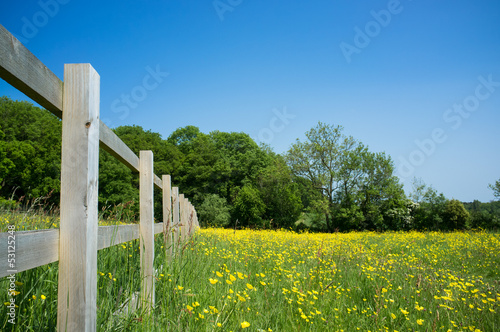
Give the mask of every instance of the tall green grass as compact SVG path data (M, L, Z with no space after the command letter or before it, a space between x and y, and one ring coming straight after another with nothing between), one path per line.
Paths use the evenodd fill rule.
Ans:
M499 310L500 296L500 234L479 232L429 233L410 232L326 234L296 233L288 231L273 231L202 229L182 245L174 257L167 257L162 234L155 239L156 301L152 316L140 309L126 313L124 307L140 290L139 242L132 241L101 250L98 254L98 268L97 327L101 331L399 331L497 331L500 326ZM30 331L55 330L57 314L57 262L40 268L19 273L16 300L16 325L8 324L6 305L1 309L0 330ZM27 216L20 213L0 215L0 228L13 223L18 226L51 227L59 226L57 216ZM2 302L7 302L9 297L6 291L0 294ZM8 280L0 280L0 288L6 290Z

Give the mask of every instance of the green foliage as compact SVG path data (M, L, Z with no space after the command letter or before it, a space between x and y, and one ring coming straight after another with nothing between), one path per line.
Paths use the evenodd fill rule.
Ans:
M455 199L450 200L446 199L442 193L438 193L435 189L426 185L420 179L414 179L414 190L411 196L419 206L412 212L413 218L411 228L416 229L441 230L448 230L465 229L469 223L470 214L461 202Z
M241 225L292 228L305 211L308 225L314 229L332 231L367 230L432 229L440 230L470 227L498 228L500 223L500 210L493 202L477 207L465 204L469 217L457 201L448 201L444 196L422 183L417 183L409 201L405 195L398 178L394 176L394 163L386 153L373 153L362 143L344 134L342 127L320 123L306 133L306 141L297 140L285 155L277 155L266 145L259 146L246 133L212 131L208 134L202 133L195 125L176 129L165 141L161 135L137 126L120 126L113 131L138 155L141 150L152 150L154 157L154 170L157 175L168 174L172 175L172 183L206 215L204 223L218 225L233 225L238 219ZM0 207L12 208L40 198L49 209L59 204L61 148L61 122L51 114L26 102L13 101L6 97L1 97L0 105ZM139 177L105 151L101 151L99 162L99 205L103 218L123 217L134 222L139 210ZM162 220L161 192L155 188L155 219ZM499 180L489 185L498 199L500 186Z
M388 209L384 213L384 220L387 221L387 224L391 225L390 229L397 230L409 230L413 228L415 211L419 208L420 204L416 203L409 199L401 201L399 206L394 206Z
M316 192L312 197L306 200L306 205L316 211L324 214L325 229L329 231L337 230L362 229L395 229L399 225L392 219L388 218L385 212L391 209L403 208L406 200L403 190L398 178L394 176L394 166L391 158L382 153L375 153L369 152L367 147L352 137L344 135L342 126L334 126L321 123L306 133L307 140L303 142L299 141L292 145L286 156L286 161L295 177L300 178L300 185Z
M27 102L14 101L6 97L0 97L0 149L0 197L11 197L15 200L25 197L31 198L51 195L49 203L58 203L60 187L61 137L61 122L53 115Z
M363 214L363 221L357 224L359 229L395 230L400 229L402 220L390 218L386 211L405 211L407 202L402 185L399 183L399 179L393 175L394 171L394 166L391 158L382 153L375 153L365 152L362 156L362 173L359 178L358 183L359 188L357 201Z
M469 214L462 203L455 199L453 199L446 202L445 207L443 213L443 218L448 230L464 229L469 219Z
M258 225L261 223L263 214L264 214L266 206L262 200L260 193L257 189L252 186L247 184L238 190L233 206L233 218L235 218L239 221L238 225L244 226L248 226L257 224Z
M230 221L230 208L227 204L226 199L220 197L216 194L209 194L204 197L202 204L198 207L197 211L201 227L213 226L211 227L225 227L229 225Z
M359 205L351 204L349 205L345 205L335 209L332 211L333 219L335 223L336 229L334 230L342 230L342 231L355 229L363 227L358 225L364 221L362 210L361 212Z
M101 152L100 157L99 201L102 207L107 206L114 206L120 203L124 203L132 201L139 202L139 177L128 169L114 158L105 153ZM121 126L114 129L114 131L133 152L137 155L143 150L152 150L154 157L154 173L160 176L163 174L172 174L174 170L179 167L182 159L182 155L175 146L162 139L161 135L148 130L144 130L141 126ZM161 192L155 188L154 198L155 202L155 218L162 221L162 211ZM138 203L132 206L133 212L138 213L139 209ZM185 193L183 187L181 192Z
M104 220L111 223L116 222L131 223L135 223L139 221L139 216L137 211L138 207L137 208L134 200L126 202L107 206L103 206L99 217Z
M254 213L247 214L253 210L261 211L259 207L244 204L253 204L254 200L246 198L246 188L243 197L237 198L238 190L248 184L256 187L261 172L271 163L272 157L268 152L262 149L245 133L230 133L215 131L207 135L200 132L197 127L189 126L184 128L177 129L167 140L173 144L181 150L183 154L178 168L173 170L172 176L184 193L193 198L195 204L198 208L203 202L204 197L211 194L224 198L231 208L231 219L234 223L238 217L242 223L242 215L246 222L253 223L249 220L259 220L264 212L257 213L260 218L255 218Z
M500 200L500 180L498 180L494 183L496 184L489 184L489 188L493 190L493 193L495 197L499 200Z
M11 211L16 209L19 205L20 204L16 201L11 199L6 199L2 197L0 197L0 211Z
M111 213L113 207L118 207L127 202L139 202L139 193L136 181L135 182L136 175L132 174L132 171L106 152L101 150L100 152L99 169L99 202L100 208L103 212L103 217L107 218L117 214L115 213ZM138 214L138 204L132 204L130 207L130 214Z
M446 206L447 200L442 193L438 193L435 189L426 185L420 180L414 179L414 191L411 196L419 206L415 211L412 226L413 229L417 229L438 230L447 229L448 227L443 219L443 214Z
M470 218L467 227L476 229L480 228L485 229L500 229L500 201L493 201L486 203L482 203L476 200L471 203L464 203L464 207L468 210L470 214Z
M268 220L272 220L272 224L278 228L286 228L293 227L303 208L300 197L299 186L292 181L292 175L289 169L286 165L282 157L277 156L271 165L262 170L258 178L258 187L261 194L262 198L266 205L266 209L263 217Z
M167 142L175 146L184 154L188 154L191 150L193 141L199 136L205 135L200 132L199 128L191 125L181 128L176 129L168 138Z

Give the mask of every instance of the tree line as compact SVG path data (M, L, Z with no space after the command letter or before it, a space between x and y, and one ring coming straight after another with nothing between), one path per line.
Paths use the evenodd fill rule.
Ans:
M269 146L256 144L247 133L213 131L207 134L192 125L177 129L165 140L160 134L135 126L121 126L112 130L137 154L142 150L152 150L154 155L154 170L156 174L171 174L173 183L195 204L202 226L278 228L307 228L320 231L375 230L405 230L414 229L445 230L471 228L498 228L500 224L500 201L463 203L445 196L416 179L412 193L407 196L399 179L394 173L394 164L391 157L382 152L372 152L361 142L344 134L341 126L319 123L307 133L304 141L297 140L285 154L276 154ZM37 199L42 200L47 207L57 207L59 203L61 139L61 121L50 113L27 102L14 101L6 97L0 97L0 178L0 207L12 208ZM106 152L101 150L99 164L99 206L104 217L125 217L134 221L138 213L139 177ZM161 219L161 193L156 192L156 218ZM500 180L490 186L496 197L500 199Z

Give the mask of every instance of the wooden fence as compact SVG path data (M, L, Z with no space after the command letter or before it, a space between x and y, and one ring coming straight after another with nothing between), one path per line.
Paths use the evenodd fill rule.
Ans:
M59 260L57 331L96 331L97 272L97 250L140 238L141 282L140 302L143 308L150 312L155 302L155 283L153 266L154 254L154 235L160 233L165 235L167 255L172 255L172 246L193 233L199 226L196 212L192 204L179 192L177 187L171 187L170 175L163 175L161 179L153 173L153 152L140 150L140 157L136 156L124 142L99 119L100 87L100 77L90 64L64 64L64 83L59 79L7 30L0 24L0 77L57 116L62 119L62 136L60 229L15 232L15 264L9 264L8 233L0 233L0 278L54 262ZM99 146L107 151L140 176L140 221L139 225L104 226L98 227L98 178ZM162 190L163 222L154 224L153 195L154 185Z

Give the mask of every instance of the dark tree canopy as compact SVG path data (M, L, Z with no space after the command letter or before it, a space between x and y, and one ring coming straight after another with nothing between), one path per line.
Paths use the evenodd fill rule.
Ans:
M27 102L13 101L6 97L0 97L0 196L4 198L12 198L18 200L22 197L29 199L51 196L45 202L53 204L58 203L60 188L61 140L61 123L59 119L50 113Z

